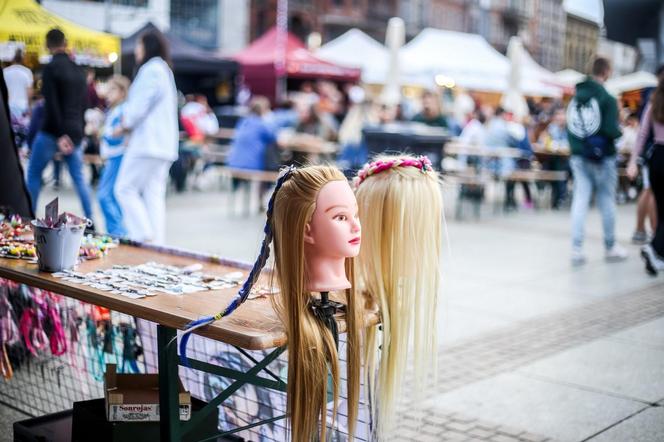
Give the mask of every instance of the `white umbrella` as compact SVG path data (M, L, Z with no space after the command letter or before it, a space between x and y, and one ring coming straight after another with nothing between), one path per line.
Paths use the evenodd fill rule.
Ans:
M386 83L381 94L381 101L386 104L393 105L397 105L401 100L400 72L399 53L401 48L405 42L405 25L403 19L398 17L394 17L389 20L386 35L386 43L389 53L389 64Z
M508 78L508 87L507 91L503 96L501 100L501 106L507 111L513 114L516 119L520 121L528 115L528 107L523 94L523 79L524 49L519 37L512 37L509 42L507 51L507 55L510 61L510 68Z

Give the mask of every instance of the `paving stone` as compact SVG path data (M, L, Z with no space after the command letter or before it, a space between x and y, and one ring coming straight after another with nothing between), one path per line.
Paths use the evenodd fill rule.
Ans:
M424 433L422 433L419 437L419 441L424 442L439 442L441 438L437 435L432 435Z
M498 434L493 436L489 439L489 440L493 442L518 442L519 438L515 436L510 436L503 434Z
M456 442L464 441L468 439L468 434L452 431L447 430L440 434L443 439Z
M549 438L539 435L534 434L532 433L526 432L519 435L519 439L525 442L543 442L547 440Z
M430 424L426 424L421 427L420 432L432 435L436 435L440 434L443 430L443 428L438 426L435 426Z
M489 431L478 427L474 427L466 433L471 436L480 438L484 439L488 439L490 437L495 434L495 431Z
M450 422L452 420L451 419L441 416L431 415L424 418L424 421L438 426L442 426Z
M475 426L473 422L459 422L453 421L445 424L445 428L456 431L461 432L466 432L470 430Z

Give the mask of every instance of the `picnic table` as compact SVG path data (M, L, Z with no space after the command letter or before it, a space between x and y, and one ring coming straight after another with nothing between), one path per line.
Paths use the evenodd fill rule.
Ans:
M195 426L226 399L246 384L286 392L286 383L266 367L286 350L286 332L274 309L270 299L260 297L246 301L230 316L193 332L199 335L235 346L243 354L248 350L270 350L262 360L254 360L255 365L245 372L190 359L189 363L192 368L235 380L201 410L194 413L189 421L180 423L177 385L179 361L177 351L176 331L184 329L187 323L202 316L216 313L228 304L237 292L238 287L178 295L161 294L140 299L132 299L90 287L62 280L49 273L39 271L36 264L24 260L0 258L0 277L56 293L157 323L158 360L160 405L161 410L160 431L162 441L180 441L183 434ZM101 259L82 262L76 270L83 273L111 267L116 264L136 265L151 261L169 265L184 266L200 263L204 273L219 275L239 271L246 277L250 269L249 265L225 259L154 246L122 244ZM287 417L283 416L253 423L221 433L220 436L231 434L259 425L275 421ZM374 324L379 321L376 312L367 315L367 324ZM269 284L269 272L264 272L257 284ZM341 333L345 330L345 323L341 317L338 322Z

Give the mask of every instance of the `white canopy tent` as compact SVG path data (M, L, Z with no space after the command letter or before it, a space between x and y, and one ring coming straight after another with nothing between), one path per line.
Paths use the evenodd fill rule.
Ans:
M426 28L399 51L400 81L401 85L415 85L432 88L436 84L457 85L467 89L500 93L507 92L510 69L510 60L496 50L480 35ZM351 29L339 37L322 46L315 54L322 59L342 65L362 68L362 81L371 84L383 84L387 81L389 66L389 52L386 47L358 29ZM520 58L523 64L522 71L522 91L525 95L559 97L562 93L561 84L552 73L537 64L524 49Z
M386 80L389 63L389 52L386 47L355 27L333 40L327 43L317 50L315 55L324 60L347 67L360 67L362 70L362 79L365 83L376 84L383 84Z
M433 79L442 77L446 83L458 85L468 89L501 93L507 91L509 87L510 63L509 59L496 50L481 35L426 28L401 50L401 61L404 71L412 78L427 78ZM552 73L535 62L527 51L522 50L519 58L522 64L521 89L524 95L558 97L562 95L562 89Z
M644 88L657 86L657 77L651 73L644 71L639 71L633 73L607 80L605 84L606 89L612 94L617 96L625 92L639 90Z
M573 88L574 87L585 78L584 74L573 69L568 68L555 73L556 80L561 84L567 87Z
M502 92L506 89L509 70L509 62L507 58L494 49L482 36L473 34L426 28L401 50L401 60L405 73L422 78L429 78L430 84L438 76L443 76L452 80L448 83L471 89L495 92Z

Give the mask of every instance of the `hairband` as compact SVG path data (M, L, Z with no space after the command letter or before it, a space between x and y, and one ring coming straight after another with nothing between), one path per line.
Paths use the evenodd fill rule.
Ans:
M268 204L266 215L267 220L264 229L264 236L259 255L252 268L246 280L234 298L224 310L219 312L213 316L205 316L193 321L186 325L180 343L180 354L181 364L190 367L186 355L186 347L190 336L193 331L231 314L236 309L247 299L253 286L258 278L270 255L270 244L273 238L272 223L272 214L277 193L282 186L293 174L298 169L292 165L281 169L275 187Z
M422 155L415 158L405 157L407 158L396 158L385 161L383 160L377 160L367 164L359 171L357 176L354 180L354 186L357 188L366 178L389 169L397 167L416 167L423 173L425 173L433 170L431 162L427 156Z

